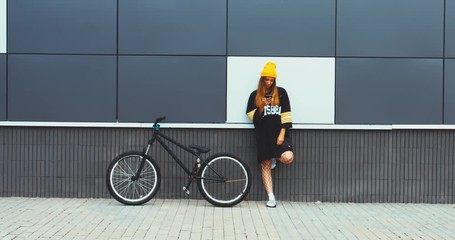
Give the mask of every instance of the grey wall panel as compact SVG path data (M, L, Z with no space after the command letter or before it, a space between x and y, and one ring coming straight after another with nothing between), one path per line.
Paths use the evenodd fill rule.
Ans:
M292 134L295 150L295 159L293 164L289 166L279 165L273 172L275 193L278 200L286 201L363 202L455 203L454 186L455 167L454 158L455 130L396 130L390 131L300 130L294 129ZM149 129L81 128L44 128L2 127L0 132L0 173L4 176L0 186L0 196L47 197L110 198L105 185L105 175L108 164L114 157L122 152L132 150L141 150L151 133ZM260 167L256 160L254 133L252 129L163 129L163 133L186 145L193 144L204 145L212 149L207 155L222 152L231 152L249 164L252 174L252 185L248 200L266 200L266 195L262 184ZM190 187L191 193L188 197L180 188L187 182L184 173L172 159L155 145L151 154L160 166L163 179L157 198L182 198L201 199L195 183ZM188 159L191 158L177 151L178 156ZM185 160L185 165L192 162Z
M455 106L455 59L446 59L444 60L445 68L444 66L445 71L444 82L444 124L455 124L455 110L453 106Z
M118 99L118 120L124 122L153 122L156 117L164 115L168 117L168 122L176 122L189 123L194 122L205 123L226 121L226 57L219 57L163 56L159 57L143 56L120 56L118 65L119 92Z
M116 56L48 55L9 55L8 70L9 79L8 108L9 120L42 121L116 121Z
M143 0L119 0L119 53L130 54L176 54L180 55L184 54L209 55L226 55L226 0L201 0L197 1L175 0L157 0L153 1Z
M268 0L254 0L250 1L236 0L230 0L228 6L228 55L234 55L285 56L334 56L335 52L335 0L284 1Z
M443 57L444 0L384 0L380 1L372 0L339 0L337 11L337 56L343 56L404 57Z
M6 59L6 54L0 54L0 121L2 120L6 120L6 111L7 99L7 95L6 68L7 70L6 65L7 64Z
M335 122L341 124L348 124L352 123L361 124L442 124L443 118L443 59L394 59L342 58L336 60L336 83Z
M117 0L99 0L95 1L89 0L68 1L54 0L42 0L38 1L30 0L16 0L8 2L8 53L82 53L115 54L117 47Z
M455 0L446 0L445 17L446 17L445 22L445 56L454 58L455 56Z

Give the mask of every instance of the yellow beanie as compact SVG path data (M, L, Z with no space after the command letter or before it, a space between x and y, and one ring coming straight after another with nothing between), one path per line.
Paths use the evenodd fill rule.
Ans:
M261 74L261 77L271 77L275 78L277 77L276 68L276 64L272 62L267 62L265 65L263 70Z

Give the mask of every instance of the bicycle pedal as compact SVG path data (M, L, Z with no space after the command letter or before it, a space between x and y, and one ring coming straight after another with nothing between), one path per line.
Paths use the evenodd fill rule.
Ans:
M188 195L190 195L190 193L189 189L187 189L184 185L183 187L183 191Z

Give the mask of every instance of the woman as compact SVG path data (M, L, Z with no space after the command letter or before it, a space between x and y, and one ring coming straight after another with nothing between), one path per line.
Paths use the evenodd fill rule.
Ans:
M258 160L261 164L262 168L262 180L269 199L266 205L268 207L276 208L276 201L273 192L271 169L274 168L277 160L284 164L288 164L292 163L294 157L293 152L289 129L292 127L292 121L290 104L286 89L276 86L276 65L272 62L268 62L264 67L260 77L257 90L253 91L250 95L247 108L247 115L254 123L256 139L258 148L257 149Z

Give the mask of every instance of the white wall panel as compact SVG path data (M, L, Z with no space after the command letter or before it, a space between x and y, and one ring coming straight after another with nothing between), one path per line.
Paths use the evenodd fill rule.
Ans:
M291 107L294 123L317 124L334 124L335 66L335 58L329 58L268 57L267 57L228 57L227 74L227 123L243 123L250 122L245 113L248 99L251 92L256 89L261 72L265 63L269 61L274 61L277 65L277 84L287 90L291 103Z
M6 0L0 0L0 53L6 53L6 49L7 29L7 13L6 15L7 7Z

